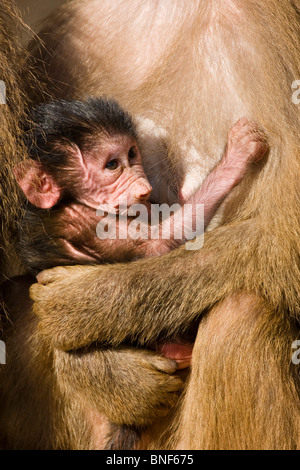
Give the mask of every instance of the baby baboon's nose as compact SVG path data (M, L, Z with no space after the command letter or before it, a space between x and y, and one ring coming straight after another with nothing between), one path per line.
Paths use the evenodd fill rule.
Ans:
M138 200L142 201L146 201L149 197L150 194L152 190L150 183L145 180L137 182L137 186L135 192L135 198Z

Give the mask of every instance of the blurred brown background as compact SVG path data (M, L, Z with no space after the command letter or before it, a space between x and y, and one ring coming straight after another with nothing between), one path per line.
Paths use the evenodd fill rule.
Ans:
M39 23L49 14L56 8L66 2L63 0L15 0L15 2L21 11L24 21L31 26L34 31L38 31L39 27Z

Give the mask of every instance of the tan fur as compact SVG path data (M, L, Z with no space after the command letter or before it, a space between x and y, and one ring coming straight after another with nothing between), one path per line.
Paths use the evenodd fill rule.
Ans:
M291 364L291 345L299 333L299 283L300 213L299 178L300 174L299 123L299 108L292 103L292 82L300 77L300 43L299 3L288 0L196 0L192 2L148 0L122 0L118 2L83 0L69 3L46 26L48 35L42 34L48 48L41 55L56 86L52 87L36 61L33 65L54 96L80 97L91 94L112 95L135 116L153 121L158 129L164 128L163 146L166 150L162 186L176 187L186 181L202 180L221 155L229 128L240 117L246 115L264 126L272 148L267 161L258 165L251 176L240 186L226 206L220 227L206 235L204 250L191 253L184 250L153 260L144 260L129 265L59 269L44 276L45 286L32 288L41 330L51 348L78 348L100 339L117 345L129 337L142 344L155 338L163 324L169 334L176 334L206 310L207 316L201 321L182 418L178 418L177 434L168 445L188 448L231 449L299 449L299 369ZM75 429L74 442L92 447L96 444L83 442L81 430ZM155 168L151 168L151 152L146 150L150 176L155 179ZM65 447L66 429L62 428L57 446ZM140 322L131 328L132 312L140 312ZM192 159L181 150L192 146L195 152ZM114 338L108 337L112 322L117 325ZM31 47L38 57L37 46ZM167 198L168 192L157 192ZM144 148L148 137L144 132ZM84 318L84 325L77 321Z

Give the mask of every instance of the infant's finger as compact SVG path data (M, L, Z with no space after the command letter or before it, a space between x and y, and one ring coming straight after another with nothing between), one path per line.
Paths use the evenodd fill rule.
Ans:
M235 125L237 127L241 127L241 128L245 126L250 122L248 118L244 117L243 117L239 119Z
M261 137L261 139L266 140L267 140L266 134L265 131L262 126L261 126L255 121L249 121L248 124L248 128L251 133L253 133L253 135Z
M265 144L268 146L268 139L264 131L262 130L255 130L252 135L255 140Z
M257 143L257 150L255 154L254 155L253 162L257 162L261 160L266 154L269 149L269 145L265 142L261 142Z
M242 127L238 128L234 128L230 131L229 136L230 141L237 144L243 142L247 140L248 142L253 141L256 134L254 134L254 130L247 124Z
M252 154L260 148L263 152L264 155L269 148L269 146L267 140L262 137L258 136L254 136L253 134L248 134L241 138L240 141L239 145L245 150L249 150Z
M241 132L243 132L245 127L248 123L249 122L247 118L242 118L234 124L229 131L228 136L230 137L228 138L233 138L239 135L240 135Z
M240 138L239 140L241 145L246 146L250 144L252 143L250 142L266 144L268 145L267 139L262 135L252 132L248 132L244 134L242 134L241 133Z
M263 128L260 126L254 121L249 121L247 125L242 128L241 127L240 134L241 138L242 136L249 135L250 137L256 141L261 141L266 142L268 141L267 136Z
M246 134L249 133L247 125L248 121L244 118L240 120L229 130L228 135L228 140L229 142L233 142L240 138Z

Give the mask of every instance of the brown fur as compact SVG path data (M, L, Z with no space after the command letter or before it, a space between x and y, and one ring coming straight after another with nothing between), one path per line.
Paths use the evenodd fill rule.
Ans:
M26 55L22 49L17 39L19 34L26 27L22 23L12 2L3 0L0 7L0 37L1 45L0 78L6 83L7 105L0 105L0 129L1 151L0 177L1 181L0 188L0 216L1 222L0 235L0 262L1 268L0 281L2 281L5 275L14 271L16 267L20 269L15 257L13 242L16 236L16 222L20 217L21 198L12 171L13 165L22 159L26 154L21 142L19 124L24 118L24 112L25 96L21 88L21 73L28 84L32 83L25 72L24 59Z
M41 55L49 65L48 72L56 81L50 92L58 96L80 97L89 94L111 94L134 115L154 121L156 127L166 128L154 146L160 151L167 150L162 168L166 171L157 192L161 200L169 200L169 189L187 181L197 186L215 163L215 155L221 156L223 143L229 128L241 116L247 115L264 125L272 148L267 163L260 165L235 193L225 207L221 226L205 236L205 248L198 252L187 252L183 249L160 258L142 261L125 266L59 268L43 276L45 284L32 289L36 312L39 316L40 333L32 333L35 340L43 338L49 350L79 348L98 340L106 341L115 346L128 338L142 345L156 337L162 326L169 335L183 331L187 323L206 311L207 315L200 324L191 376L176 433L170 443L152 444L172 447L223 449L234 448L299 449L299 369L291 364L291 345L299 334L299 298L300 198L298 189L300 172L299 125L299 109L292 102L291 83L300 76L300 30L298 2L287 0L214 0L210 2L196 0L188 6L179 1L152 2L123 1L122 15L118 15L116 3L87 1L71 2L48 25L47 52ZM33 447L90 447L100 445L95 436L99 417L93 419L97 406L93 403L89 419L86 441L82 427L72 426L76 410L64 422L48 408L48 424L54 417L61 424L56 441L50 432L42 445L35 435L27 437ZM150 177L155 180L157 168L151 161L152 146L147 146L149 132L146 128L144 143ZM17 437L21 426L15 426L7 434L11 446L20 447L24 441ZM140 312L140 322L132 329L130 319L133 311ZM193 158L182 150L192 144L197 152ZM113 322L117 326L113 339L107 334ZM41 379L37 373L30 385L35 389ZM19 378L19 388L26 383L26 376ZM11 397L10 410L14 410L16 397ZM55 59L49 60L49 52L54 51ZM88 44L78 39L88 36Z

